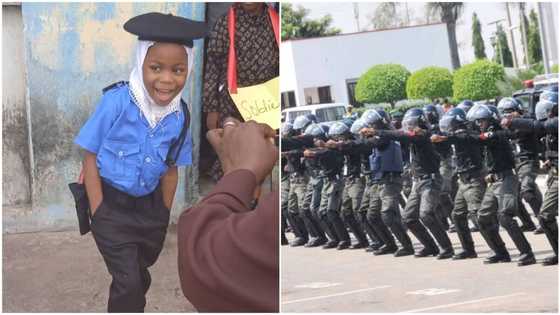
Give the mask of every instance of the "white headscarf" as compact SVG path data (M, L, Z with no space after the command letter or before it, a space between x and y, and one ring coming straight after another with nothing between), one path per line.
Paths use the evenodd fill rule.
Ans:
M130 75L129 82L130 93L132 98L143 114L149 123L151 128L154 128L159 121L173 112L181 110L180 102L183 91L186 86L191 73L194 59L193 53L193 49L183 45L186 51L188 60L188 72L184 87L178 95L166 106L161 106L155 103L148 92L143 81L142 69L145 58L150 47L156 42L139 40L136 51L136 63Z

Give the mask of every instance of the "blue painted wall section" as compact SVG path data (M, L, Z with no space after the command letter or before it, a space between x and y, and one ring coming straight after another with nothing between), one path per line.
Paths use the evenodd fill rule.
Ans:
M54 230L76 228L77 223L73 201L66 184L77 179L81 166L81 155L73 140L80 128L94 109L101 95L102 88L114 82L128 79L133 60L136 38L121 27L128 19L136 15L153 11L175 14L195 20L203 21L205 17L205 3L27 3L22 4L29 104L31 109L31 131L33 159L32 168L32 212L25 215L4 218L4 231ZM194 140L193 157L193 166L181 171L180 182L172 215L173 221L182 209L198 199L198 159L200 131L203 48L203 40L196 40L194 70L184 97L191 110L191 133Z

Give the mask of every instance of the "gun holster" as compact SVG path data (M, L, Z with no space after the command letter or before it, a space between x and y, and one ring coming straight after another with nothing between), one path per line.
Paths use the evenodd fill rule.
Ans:
M87 234L90 230L90 207L89 202L84 184L74 183L70 183L69 186L71 192L74 198L76 206L76 210L79 226L79 230L81 235Z

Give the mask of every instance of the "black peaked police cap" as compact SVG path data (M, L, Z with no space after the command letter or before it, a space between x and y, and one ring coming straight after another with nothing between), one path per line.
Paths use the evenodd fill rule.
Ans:
M134 17L127 21L124 25L124 29L129 32L138 36L140 40L144 40L158 42L166 42L180 44L189 47L193 47L193 39L203 38L207 35L208 31L206 23L192 20L170 14L164 14L155 12L151 12Z

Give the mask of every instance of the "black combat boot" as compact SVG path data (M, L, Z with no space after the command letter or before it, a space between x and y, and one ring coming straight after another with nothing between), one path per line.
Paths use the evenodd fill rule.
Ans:
M521 196L519 196L518 199L518 216L522 223L521 227L520 228L522 232L532 231L536 230L536 227L529 214L525 206L522 201Z
M373 251L373 255L381 255L390 253L394 253L398 248L395 243L394 239L391 233L387 227L383 222L380 216L378 217L369 217L368 220L374 229L376 233L380 238L384 245Z
M539 217L539 221L540 225L543 229L546 236L549 242L555 253L554 255L546 258L540 262L545 266L558 264L558 226L556 220L556 218L552 218L552 220L546 220L542 217Z
M328 219L326 215L322 215L320 219L320 221L321 225L328 236L330 240L328 240L322 248L325 249L335 248L338 244L339 240L334 230L334 228Z
M453 256L453 260L460 260L470 258L476 258L477 254L475 251L474 244L471 233L468 226L468 222L466 217L455 216L455 225L457 229L457 233L463 250L455 255Z
M414 221L407 222L407 226L413 234L422 244L424 248L418 252L414 254L415 257L419 257L436 256L439 254L439 250L436 244L424 226L420 223L419 219Z
M308 240L300 237L298 237L294 239L290 244L291 247L295 247L302 246L306 244Z
M360 213L360 222L363 228L364 229L371 240L370 245L366 248L366 252L373 252L373 251L378 249L385 244L383 242L375 230L368 221L365 213Z
M398 249L398 247L394 243L392 244L383 246L377 250L373 251L373 254L377 256L378 255L382 255L395 253Z
M365 248L369 246L369 243L366 236L363 231L363 230L359 224L356 220L353 214L348 215L344 216L344 220L358 241L359 242L350 246L350 249L358 249Z
M332 211L332 210L327 212L328 218L334 228L334 232L335 232L339 241L337 245L337 249L340 250L348 248L350 245L350 238L347 230L344 224L337 211Z
M451 258L454 254L454 250L452 246L451 242L447 234L441 226L437 220L437 216L431 216L427 215L429 216L424 217L423 222L430 231L435 239L442 249L441 253L438 255L437 259L446 259Z
M553 255L545 258L540 261L540 263L544 266L557 265L558 263L558 257L557 255Z
M523 266L530 265L536 263L536 261L530 245L518 225L516 221L511 217L507 215L499 215L500 224L507 232L515 244L517 248L521 254L518 260L518 266Z
M400 244L401 248L396 251L394 255L395 257L399 257L413 255L414 251L411 240L407 233L402 225L400 220L385 220L388 219L384 217L384 221L391 224L387 224L389 228L393 234Z

